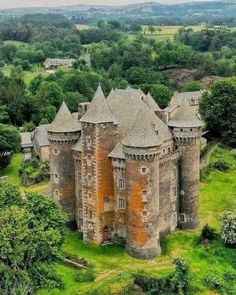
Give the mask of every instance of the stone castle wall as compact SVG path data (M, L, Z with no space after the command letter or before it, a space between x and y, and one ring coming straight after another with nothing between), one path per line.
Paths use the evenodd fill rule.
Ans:
M149 258L160 254L158 217L159 213L159 159L155 156L153 156L147 160L134 158L133 156L128 156L126 159L126 194L127 198L126 225L127 232L126 247L128 253L132 256L143 258Z
M117 127L111 123L101 124L97 125L93 124L83 123L82 139L83 153L83 188L84 210L84 239L90 241L97 243L101 243L104 239L103 232L105 228L111 228L113 224L113 177L113 173L111 160L108 156L109 154L114 148L117 142Z
M50 158L51 191L54 199L58 200L65 212L69 214L70 221L75 220L75 179L74 175L75 173L73 167L73 158L71 149L72 147L78 139L80 133L76 133L71 135L59 134L49 134L50 148L49 146Z

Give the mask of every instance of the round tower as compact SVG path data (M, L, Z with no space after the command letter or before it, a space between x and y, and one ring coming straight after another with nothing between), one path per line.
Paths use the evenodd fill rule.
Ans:
M161 253L159 238L159 228L158 224L159 208L159 157L162 140L155 128L150 117L150 112L144 108L138 113L132 129L128 133L126 137L123 141L126 166L126 195L127 199L126 222L127 237L126 244L127 252L132 256L139 258L151 258Z
M202 123L197 114L197 106L193 106L186 104L180 107L173 118L169 121L168 125L173 131L177 145L180 151L180 186L179 209L179 227L183 229L193 229L197 227L199 222L199 194L200 172L200 139L202 132Z
M48 129L50 169L51 191L53 198L58 201L61 205L64 211L69 214L69 217L71 221L75 220L75 182L74 175L73 154L71 150L72 146L78 141L80 134L80 127L78 121L75 120L64 102L63 103L56 116L54 120Z

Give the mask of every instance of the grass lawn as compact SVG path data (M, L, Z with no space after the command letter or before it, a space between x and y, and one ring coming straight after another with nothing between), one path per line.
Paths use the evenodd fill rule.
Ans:
M179 30L179 29L183 27L184 26L152 26L157 30L152 34L148 31L149 26L142 26L142 30L145 35L146 36L157 39L158 40L162 40L173 39L176 33L177 34ZM194 26L190 26L186 28L191 28L196 32L201 30L206 26L202 25L198 25Z
M21 184L21 180L18 172L21 165L21 162L23 158L23 154L19 153L20 154L16 154L12 159L10 164L4 169L0 172L0 175L3 176L8 176L8 181L13 184L19 185L20 186L22 191L25 192L31 192L36 193L45 194L49 191L50 185L49 181L27 187L23 187Z
M50 74L46 72L45 73L43 68L38 66L34 66L31 71L24 71L23 74L24 75L23 78L26 85L28 86L32 79L39 75L41 75L45 77L49 75ZM7 65L5 66L0 68L0 71L3 72L4 75L9 76L10 76L10 74L12 67L11 65Z
M18 173L19 168L21 164L21 162L23 158L23 154L16 154L12 159L10 164L4 169L0 172L1 176L8 176L8 180L10 183L20 185L21 182Z
M143 272L153 276L158 275L158 276L168 274L173 268L172 261L174 257L182 256L190 262L195 289L194 294L202 294L208 295L221 294L214 290L210 290L208 285L203 282L206 275L211 274L217 275L224 278L226 271L236 275L235 265L236 259L236 251L224 247L219 236L208 249L196 243L199 235L200 230L194 231L177 231L165 239L162 243L163 254L161 256L151 260L139 260L128 256L122 247L115 246L96 246L83 242L81 236L76 233L68 233L64 248L64 252L83 257L94 266L96 278L94 282L84 283L78 283L76 279L79 271L61 264L56 266L65 284L65 290L43 290L38 294L43 295L66 295L89 294L111 294L130 294L132 293L121 293L123 289L132 282L132 274ZM211 154L209 162L213 164L216 160L223 159L232 164L232 169L227 172L211 171L205 183L201 183L200 208L201 226L207 223L219 231L219 216L225 210L236 209L236 158L229 149L221 147L217 147ZM236 294L236 284L225 279L225 283L233 292L224 294ZM97 291L101 293L94 293Z

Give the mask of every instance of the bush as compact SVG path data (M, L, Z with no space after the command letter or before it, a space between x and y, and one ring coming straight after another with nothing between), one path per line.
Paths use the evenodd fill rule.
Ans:
M206 276L204 280L205 280L206 283L210 288L220 290L224 287L224 282L222 278L220 276L216 275L214 275L210 274Z
M229 163L228 163L224 161L220 160L214 163L214 168L220 171L227 171L231 168Z
M152 278L144 276L136 276L133 283L141 287L143 291L148 292L148 294L189 294L191 287L191 276L189 266L187 262L182 258L177 258L172 261L175 265L175 271L171 274L165 277L161 278Z
M215 236L216 236L215 231L216 230L208 226L210 225L206 224L202 229L200 238L202 239L200 240L207 240L211 241L214 240Z
M95 280L95 276L93 268L91 266L86 269L82 269L78 272L76 280L81 283L86 282L91 282Z
M224 242L225 245L233 247L236 247L236 210L234 211L232 211L224 212L221 217L221 237Z

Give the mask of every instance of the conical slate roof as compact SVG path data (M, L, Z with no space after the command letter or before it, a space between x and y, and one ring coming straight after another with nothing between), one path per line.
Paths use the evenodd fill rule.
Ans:
M74 119L67 106L65 103L66 102L63 102L54 120L50 125L48 129L49 132L61 133L70 132L76 132L80 130L80 127L78 121Z
M163 142L162 137L155 130L155 124L153 121L148 108L142 108L138 113L133 124L133 125L128 132L126 137L123 139L122 144L126 146L133 147L147 148L148 147L155 147L161 145Z
M125 159L125 155L123 151L123 146L121 142L118 142L115 147L109 155L109 157L113 158L124 159Z
M196 106L192 106L187 103L179 107L179 108L173 118L168 122L168 126L173 127L200 127L204 124L201 121L197 112L198 112L198 107Z
M160 108L153 98L149 92L144 98L143 100L146 105L154 112L159 111L160 109Z
M108 105L100 85L99 86L90 105L88 110L80 120L81 122L94 123L111 123L109 122L117 123L117 122Z

